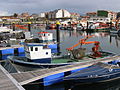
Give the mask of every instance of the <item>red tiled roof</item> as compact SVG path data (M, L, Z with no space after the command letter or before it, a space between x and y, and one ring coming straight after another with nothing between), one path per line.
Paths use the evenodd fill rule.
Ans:
M48 33L50 32L38 32L38 34L41 34Z

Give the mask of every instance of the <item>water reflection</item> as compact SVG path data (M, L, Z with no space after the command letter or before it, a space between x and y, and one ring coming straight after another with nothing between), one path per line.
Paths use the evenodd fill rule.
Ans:
M119 47L119 45L120 37L116 34L110 34L110 43L114 42L115 41L116 46ZM114 39L114 40L113 41L113 39Z
M88 33L90 32L80 31L75 31L77 30L73 31L60 31L61 38L60 36L61 40L61 46L63 50L64 53L65 50L63 49L65 49L72 46L77 43L80 39L85 37L87 35L94 35L96 36L88 40L89 42L89 40L94 41L100 41L101 45L103 48L103 50L105 50L117 53L118 55L120 52L119 50L118 52L118 48L120 48L119 46L120 42L120 37L116 34L117 35L112 35L108 32L92 32ZM91 46L90 44L87 48L89 49ZM87 46L86 44L85 46Z
M120 90L120 78L119 80L109 81L111 82L99 83L86 85L76 85L72 86L71 90Z
M28 85L26 85L23 87L27 90L120 90L120 79L112 81L101 83L86 84L82 85L78 84L77 85L71 84L68 82L64 82L57 84L52 85L44 87L42 85L38 84L32 83Z

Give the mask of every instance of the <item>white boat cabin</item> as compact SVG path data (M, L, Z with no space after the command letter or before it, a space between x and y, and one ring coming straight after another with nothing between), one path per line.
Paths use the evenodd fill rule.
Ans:
M52 54L51 53L51 49L48 48L40 44L36 43L28 43L26 44L25 45L25 54L26 58L30 60L30 61L44 63L50 63L51 61Z
M13 31L13 30L9 28L4 26L5 27L1 26L0 27L0 33L6 32L10 32Z
M53 41L53 33L45 32L40 32L38 33L39 35L40 40L45 41Z

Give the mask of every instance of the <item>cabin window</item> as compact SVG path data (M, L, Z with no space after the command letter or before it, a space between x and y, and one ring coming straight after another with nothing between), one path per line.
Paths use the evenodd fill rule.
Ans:
M50 34L47 35L50 36Z
M46 55L48 55L48 52L46 52Z
M45 34L44 35L45 37Z
M31 47L31 51L33 51L33 47Z
M35 51L38 51L38 48L36 46Z

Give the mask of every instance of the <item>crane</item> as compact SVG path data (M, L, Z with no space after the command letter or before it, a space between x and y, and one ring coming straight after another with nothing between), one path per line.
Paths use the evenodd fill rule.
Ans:
M80 39L78 43L69 48L66 48L66 50L71 51L76 47L79 45L81 45L81 46L86 44L90 44L94 43L95 46L92 48L92 52L93 52L92 56L97 57L101 57L102 56L100 52L98 51L100 46L100 42L98 41L89 41L87 42L85 41L92 37L96 35L91 35L89 36L84 37L86 38Z

